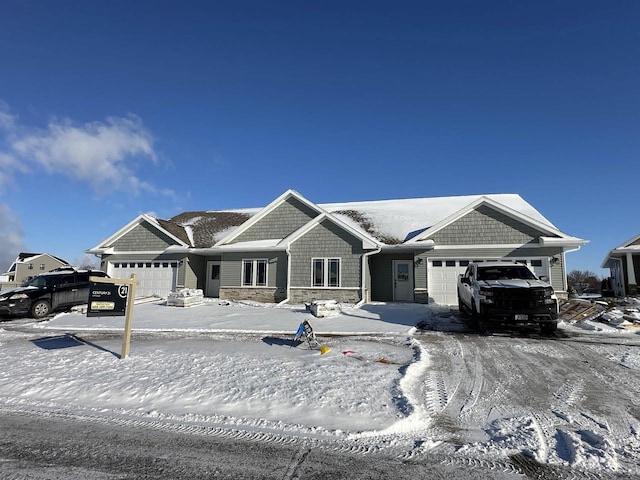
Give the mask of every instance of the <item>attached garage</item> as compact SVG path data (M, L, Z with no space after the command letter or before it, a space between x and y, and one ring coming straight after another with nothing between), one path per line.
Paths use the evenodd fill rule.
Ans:
M136 274L138 281L136 288L136 297L151 296L157 296L166 298L169 292L176 290L177 280L177 274L178 262L114 262L109 264L107 272L112 278L130 279L132 274Z
M428 273L429 303L434 303L444 305L457 305L457 283L458 275L464 273L470 262L495 261L501 259L475 259L471 260L467 259L428 259ZM528 259L517 259L518 262L528 265L531 270L539 277L543 275L549 277L548 259L544 258L530 258Z
M463 273L469 264L469 260L449 259L430 259L428 262L428 273L429 303L434 303L444 305L457 305L457 283L458 275Z

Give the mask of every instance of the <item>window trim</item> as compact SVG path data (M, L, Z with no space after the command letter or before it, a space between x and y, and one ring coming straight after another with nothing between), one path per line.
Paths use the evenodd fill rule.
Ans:
M247 258L242 260L241 275L241 287L268 287L268 259L264 258ZM264 279L263 283L258 283L258 265L264 265ZM251 283L245 282L246 278L246 266L250 264L251 272Z
M311 260L311 286L314 288L341 288L342 284L342 257L313 257ZM337 265L337 284L334 285L330 283L330 274L332 265ZM316 264L321 262L322 268L322 282L320 283L316 282Z

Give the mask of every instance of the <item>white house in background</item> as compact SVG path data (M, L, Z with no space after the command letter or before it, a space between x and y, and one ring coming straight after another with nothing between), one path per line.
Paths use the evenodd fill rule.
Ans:
M638 286L637 281L640 274L640 235L638 235L623 243L609 252L602 263L601 268L609 268L610 274L611 289L615 296L638 295Z
M563 233L517 194L478 195L322 204L315 204L294 190L288 190L263 208L186 212L165 220L142 214L88 251L101 258L101 269L114 278L129 278L135 272L139 281L138 294L166 297L170 291L185 288L200 288L206 296L224 299L300 303L331 299L344 303L362 303L371 301L457 304L457 277L471 261L514 260L527 264L539 275L547 276L560 296L567 292L565 254L588 242Z

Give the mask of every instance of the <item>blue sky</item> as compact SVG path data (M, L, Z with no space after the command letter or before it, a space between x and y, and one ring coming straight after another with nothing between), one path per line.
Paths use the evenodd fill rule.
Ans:
M640 2L634 1L340 1L23 1L0 1L0 270L6 269L19 251L47 252L77 263L88 250L143 212L167 218L183 211L262 207L291 187L315 203L494 193L518 193L564 232L591 241L579 251L567 255L568 268L606 273L598 268L609 250L640 233L637 221L640 142Z

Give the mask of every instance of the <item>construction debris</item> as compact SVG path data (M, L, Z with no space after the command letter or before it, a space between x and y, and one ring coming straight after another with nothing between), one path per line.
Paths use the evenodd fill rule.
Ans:
M607 310L606 306L605 306L600 303L582 300L569 299L567 300L561 300L559 308L560 310L560 318L565 322L570 323L587 320L595 320L602 316Z

